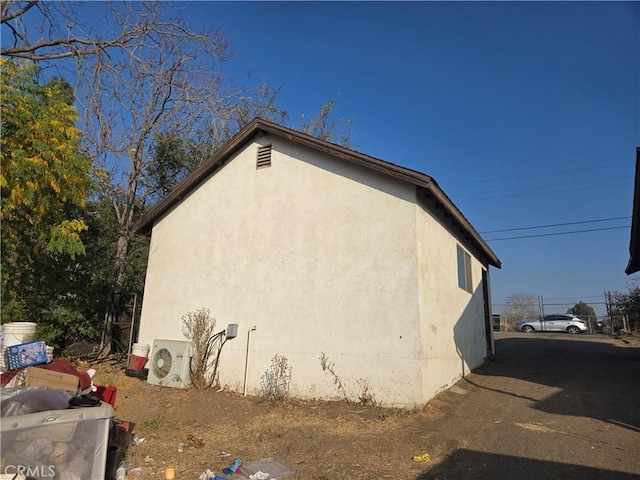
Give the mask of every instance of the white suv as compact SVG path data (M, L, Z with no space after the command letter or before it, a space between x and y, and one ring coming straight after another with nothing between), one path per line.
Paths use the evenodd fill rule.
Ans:
M516 328L517 330L529 333L536 331L565 331L572 334L577 334L588 331L586 321L581 319L574 315L568 314L551 314L549 315L545 315L542 319L528 320L524 320L516 323Z

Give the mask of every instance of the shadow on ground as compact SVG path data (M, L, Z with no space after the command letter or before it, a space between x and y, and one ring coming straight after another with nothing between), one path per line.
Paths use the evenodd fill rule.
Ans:
M620 347L610 342L592 338L582 340L571 336L536 334L527 336L500 338L496 339L496 360L487 362L474 373L481 375L511 377L530 382L557 388L558 392L543 400L535 402L532 408L549 413L593 418L640 433L640 348L630 347ZM464 380L480 388L488 388L468 378ZM521 396L514 392L493 390L504 395Z
M554 462L537 460L475 451L463 449L459 449L439 465L425 473L418 476L416 480L450 480L473 479L504 479L533 478L540 480L624 480L639 479L637 475L622 472Z

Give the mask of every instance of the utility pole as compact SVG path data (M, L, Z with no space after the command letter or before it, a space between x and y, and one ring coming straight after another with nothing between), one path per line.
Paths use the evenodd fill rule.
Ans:
M542 295L539 295L538 298L539 303L540 321L541 329L544 330L545 328L545 322L543 321L544 315L544 306L543 299Z
M604 294L607 316L609 320L609 324L610 332L608 333L613 333L613 320L611 314L611 297L610 292L606 291L605 290Z

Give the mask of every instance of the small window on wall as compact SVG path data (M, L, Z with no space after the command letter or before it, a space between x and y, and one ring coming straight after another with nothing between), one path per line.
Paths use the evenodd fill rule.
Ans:
M467 292L472 293L471 259L470 255L465 251L458 244L457 249L457 257L458 277L458 281L459 287L467 291Z

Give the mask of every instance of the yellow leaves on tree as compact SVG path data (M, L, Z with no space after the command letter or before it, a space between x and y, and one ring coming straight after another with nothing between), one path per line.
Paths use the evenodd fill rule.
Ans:
M87 156L80 153L80 131L74 123L78 117L77 111L68 98L60 89L59 83L39 84L37 66L26 62L17 63L5 59L1 59L1 158L0 185L2 189L2 203L0 216L3 228L3 249L15 252L30 244L33 254L45 247L51 251L64 252L73 255L85 252L79 233L87 228L83 221L74 217L78 207L83 206L90 186L89 170L92 164Z

